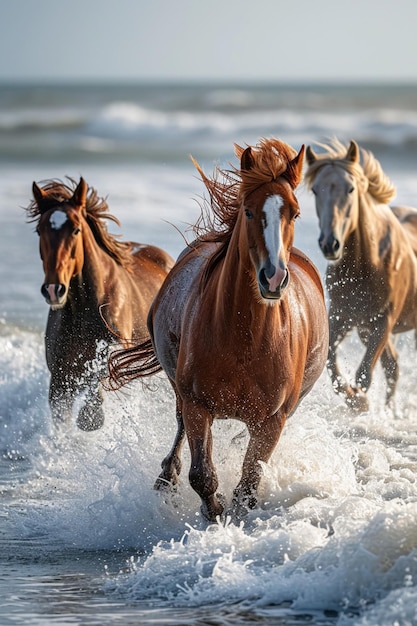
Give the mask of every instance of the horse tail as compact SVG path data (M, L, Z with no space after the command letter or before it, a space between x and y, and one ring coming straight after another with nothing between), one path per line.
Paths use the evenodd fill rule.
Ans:
M109 377L108 381L110 390L117 390L136 379L147 377L162 371L162 367L157 359L151 339L147 339L141 343L127 348L116 349L110 354L108 362Z

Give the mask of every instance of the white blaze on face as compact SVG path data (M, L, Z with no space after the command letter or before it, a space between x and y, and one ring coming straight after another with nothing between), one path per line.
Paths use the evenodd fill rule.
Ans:
M67 216L66 213L60 210L56 210L51 214L50 219L50 223L52 228L56 230L59 230L67 220Z
M266 225L264 229L265 244L272 262L276 264L277 257L282 244L280 225L280 211L283 204L283 198L279 195L268 196L263 208Z

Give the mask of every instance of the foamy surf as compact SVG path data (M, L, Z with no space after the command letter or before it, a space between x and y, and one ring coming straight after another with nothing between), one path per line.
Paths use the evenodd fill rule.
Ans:
M185 449L183 473L179 487L173 495L164 495L152 490L160 462L171 445L175 430L174 401L171 390L163 375L150 380L148 388L136 383L123 394L107 393L105 401L106 422L102 430L88 434L80 432L73 423L56 431L49 422L46 395L47 372L42 358L42 335L15 329L2 338L2 372L10 372L3 385L2 415L3 419L2 449L17 458L30 458L31 470L3 493L1 513L4 537L43 542L47 536L48 550L121 551L130 554L120 575L103 571L102 590L109 597L141 606L148 601L159 607L198 608L232 604L256 614L272 616L278 607L287 607L287 613L314 616L312 621L329 620L338 623L384 624L382 612L400 604L401 615L411 624L416 617L414 583L417 572L417 516L416 457L412 452L417 442L417 426L404 409L414 397L410 387L412 343L405 339L400 347L403 375L399 390L397 418L379 404L384 384L380 371L370 392L372 408L368 414L354 418L333 393L326 372L289 421L270 462L264 466L258 507L239 522L226 517L209 526L199 514L199 499L188 484L189 452ZM214 453L221 490L229 504L238 479L247 439L241 423L228 419L214 423ZM353 338L345 357L358 350Z

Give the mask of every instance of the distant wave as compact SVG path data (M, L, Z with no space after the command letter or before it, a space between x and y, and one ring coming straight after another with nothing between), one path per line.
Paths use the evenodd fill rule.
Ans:
M192 110L173 108L166 110L129 101L113 101L98 107L75 107L27 108L15 111L0 109L0 158L15 158L66 159L111 157L116 159L133 158L156 160L165 159L171 160L188 159L188 153L219 158L232 152L233 143L254 143L262 136L277 136L296 146L302 143L313 143L334 135L343 140L353 138L369 148L383 150L393 149L417 152L417 112L390 108L321 108L272 108L259 110L248 107L245 93L239 91L222 93L218 91L206 97L205 109ZM231 108L220 110L207 108L210 98L223 106L228 102Z
M22 131L35 130L41 131L55 129L82 128L88 119L84 111L73 109L68 109L44 108L40 109L34 108L27 109L12 111L0 111L0 132L16 132L21 133Z

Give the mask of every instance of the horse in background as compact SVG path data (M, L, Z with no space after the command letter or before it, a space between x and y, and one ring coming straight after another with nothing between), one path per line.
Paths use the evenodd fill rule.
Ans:
M191 453L190 484L200 497L202 514L212 522L223 512L223 506L217 494L218 480L212 457L212 423L215 418L232 418L242 421L247 427L250 437L244 460L240 482L234 491L233 508L236 513L256 506L256 493L262 472L260 461L267 462L276 447L286 420L295 410L301 400L312 388L324 368L328 346L327 315L322 284L317 270L307 257L293 246L295 221L301 212L294 192L302 176L304 145L299 152L277 139L263 139L256 147L234 147L241 167L230 172L218 170L215 178L209 180L195 163L210 196L212 212L202 213L196 240L183 251L151 306L148 323L151 340L140 345L111 353L109 363L110 379L116 388L138 377L145 377L163 368L175 391L178 429L172 449L162 463L162 471L154 487L163 488L177 483L181 469L180 453L186 432Z
M111 220L120 226L119 220L109 213L107 203L81 178L78 185L70 179L70 185L54 180L48 181L41 187L33 183L33 200L26 209L29 221L35 222L40 244L40 252L45 276L41 291L50 308L45 335L46 362L50 372L49 401L52 417L56 423L68 421L71 417L75 400L81 393L85 393L85 400L76 420L80 429L88 431L100 428L104 421L100 380L107 371L107 347L116 340L138 341L148 336L146 320L150 304L174 262L166 252L154 246L120 241L108 232L105 220Z
M329 344L328 367L335 393L342 395L349 406L359 412L368 410L367 392L370 386L375 365L380 358L387 384L386 403L393 398L399 375L398 354L392 340L392 333L401 333L417 328L417 210L413 208L388 206L397 191L372 153L361 148L352 140L347 147L336 139L326 144L318 144L324 151L317 155L311 147L307 147L306 156L308 167L304 180L314 194L320 229L319 244L323 254L329 262L326 274L326 283L330 301L329 312ZM356 329L365 348L364 356L356 372L356 386L350 385L343 377L337 364L336 355L338 346L352 329Z

